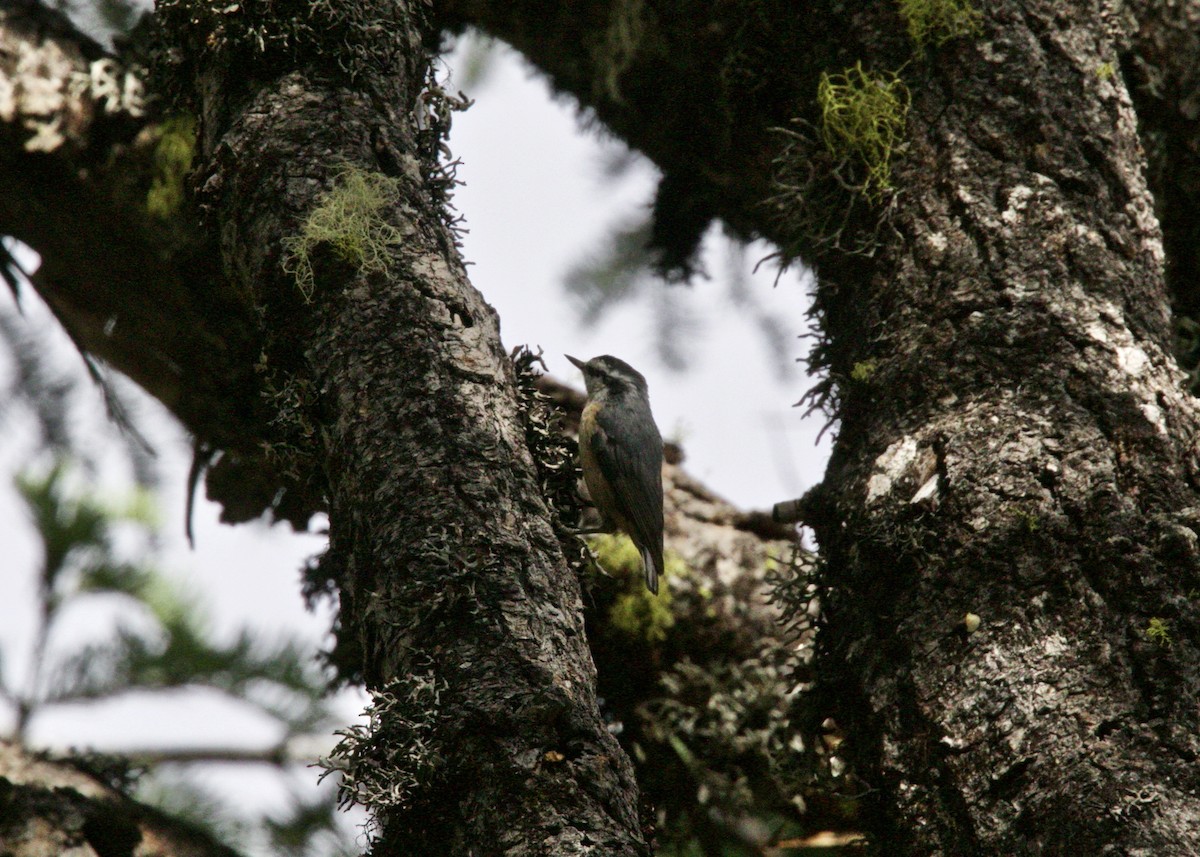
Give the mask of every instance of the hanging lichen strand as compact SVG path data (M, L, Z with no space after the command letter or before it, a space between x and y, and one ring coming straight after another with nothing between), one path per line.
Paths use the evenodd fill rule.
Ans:
M838 74L823 73L820 79L817 96L822 116L822 135L827 148L837 156L855 156L866 168L866 177L862 184L862 192L876 202L891 188L891 160L902 138L910 103L910 92L897 73L865 71L860 62Z

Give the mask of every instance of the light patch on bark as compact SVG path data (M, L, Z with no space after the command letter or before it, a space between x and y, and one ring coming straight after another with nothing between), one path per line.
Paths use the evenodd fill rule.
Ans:
M1021 217L1034 193L1030 187L1023 185L1017 185L1011 189L1008 195L1008 206L1000 215L1001 220L1009 225L1015 225Z
M1160 435L1167 435L1166 411L1176 407L1191 408L1190 398L1182 395L1182 382L1179 371L1173 362L1155 348L1135 339L1120 308L1108 301L1098 301L1082 296L1080 303L1092 305L1079 315L1092 318L1082 327L1087 336L1101 348L1112 352L1112 364L1116 370L1109 373L1110 383L1114 388L1132 393L1140 399L1139 410Z
M1124 345L1116 348L1118 365L1123 372L1135 377L1140 376L1144 371L1149 363L1149 358L1141 348L1135 345Z
M96 113L114 114L121 112L140 117L144 112L144 93L141 81L134 71L123 67L110 57L87 63L71 45L64 46L52 40L44 40L20 27L0 26L0 122L18 122L30 135L24 143L25 150L31 152L53 152L71 139L82 136Z
M1141 251L1149 255L1156 265L1160 266L1165 263L1165 252L1163 247L1160 227L1146 186L1139 182L1135 189L1139 191L1125 208L1126 212L1136 224L1138 233L1141 237Z
M866 504L875 503L892 492L897 483L903 479L920 486L910 501L915 503L929 498L939 488L936 472L936 455L931 448L920 448L916 436L906 436L888 447L886 451L875 460L872 474L866 484Z
M921 486L911 499L910 503L915 505L931 499L936 495L940 487L940 477L935 473Z
M1088 335L1097 342L1107 344L1109 340L1106 328L1100 321L1092 321L1085 328Z
M74 768L30 755L9 742L0 742L0 778L15 786L28 785L55 788L71 789L88 798L107 798L112 794L91 777Z
M1005 62L1008 56L1006 52L997 49L994 42L990 41L982 41L978 43L979 54L988 62L997 64Z
M1053 632L1045 638L1042 646L1044 653L1051 656L1058 656L1068 651L1069 647L1068 642L1062 634L1058 632Z
M943 264L951 242L943 231L926 230L919 233L919 239L922 245L923 255L929 260L929 264L934 268L939 267Z
M1168 433L1166 424L1162 410L1155 403L1146 402L1139 407L1147 421L1151 423L1160 435L1166 437Z
M77 97L87 95L100 104L105 114L126 113L135 117L143 116L145 107L144 88L141 80L132 70L122 67L116 60L107 57L92 62L87 73L78 72L73 75L71 85L72 94Z
M893 483L910 466L916 455L917 443L915 437L907 436L893 443L874 463L874 471L867 483L867 504L871 503L891 492Z
M939 743L954 751L961 751L967 746L967 742L962 739L947 735L939 739Z
M1104 239L1093 229L1084 224L1077 223L1071 228L1075 236L1089 245L1098 252L1104 248Z

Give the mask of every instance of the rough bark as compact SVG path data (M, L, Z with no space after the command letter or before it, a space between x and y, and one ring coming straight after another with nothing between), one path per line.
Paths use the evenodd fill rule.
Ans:
M190 243L204 245L204 233L192 226L195 210L191 206L165 230L142 213L150 172L158 118L153 113L124 116L125 135L105 149L115 134L88 132L93 127L78 119L66 124L77 130L74 136L45 152L32 155L20 145L29 135L25 115L16 112L7 128L12 135L9 146L11 191L3 196L7 208L4 228L42 251L48 262L34 282L69 325L74 305L95 314L102 322L80 326L79 342L91 352L130 372L185 419L208 445L225 448L227 463L231 450L253 450L266 439L276 443L295 439L289 432L266 429L270 406L257 405L250 418L225 422L219 432L209 427L221 402L205 391L210 385L231 403L259 400L263 389L272 391L283 421L322 407L303 400L297 389L316 386L317 382L296 382L308 370L287 339L305 335L296 311L286 305L298 296L293 282L274 274L278 297L272 303L279 312L277 328L265 336L255 323L250 289L235 278L211 278L219 274L214 263L188 269L186 254L163 244L163 235L178 240L181 230ZM756 791L767 793L779 783L759 782L770 760L759 753L748 768L747 759L729 760L714 759L706 770L688 769L666 742L666 732L651 734L646 730L659 724L651 712L666 705L703 705L709 694L737 691L727 684L738 670L755 669L758 677L791 659L783 642L778 610L767 602L764 574L772 555L784 563L789 552L786 543L764 544L761 538L784 539L787 534L761 518L738 513L673 467L668 474L671 541L687 572L671 584L676 597L668 612L671 625L661 639L649 640L639 628L611 628L608 610L614 606L617 593L605 589L608 579L594 581L589 622L605 672L606 717L608 722L624 724L626 742L638 741L650 755L648 769L654 772L650 798L657 806L693 803L695 789L703 785L713 792L710 776L732 777L747 774L754 778ZM10 68L14 89L49 88L76 98L74 105L66 98L54 104L76 116L103 116L95 92L71 86L91 63L105 59L99 49L73 30L65 20L32 4L5 18L5 33L30 40L25 52L56 50L73 60L66 64L37 63ZM328 174L332 152L346 147L345 129L358 120L346 119L331 124L324 107L333 98L326 89L320 96L300 96L305 87L292 85L287 94L313 107L299 119L291 102L284 137L300 138L312 131L313 116L320 116L313 149L319 153L320 164L310 167L313 178L289 199L291 212L304 212L320 187L314 177ZM111 316L125 318L121 311L104 308L127 303L149 317L137 330L144 343L173 347L172 359L187 359L188 372L177 373L178 388L167 389L150 371L152 363L135 348L114 348L112 338L98 329ZM210 472L208 489L227 503L227 517L240 518L256 514L263 504L255 505L255 499L275 495L286 456L272 448L265 475L248 486L246 477L267 460L259 453L248 467L215 480ZM270 184L253 184L262 191L254 203L267 212L261 218L271 222L246 245L236 241L227 245L240 255L236 264L240 270L267 268L278 262L278 249L267 262L252 256L277 238L277 230L292 228L299 214L281 225L274 221L282 210ZM79 246L97 237L92 224L116 217L131 224L124 257L111 261L119 276L103 279L98 286L84 275L88 258L106 259L112 247ZM354 593L371 587L369 569L359 581L331 571L341 560L336 547L323 568L326 574L353 581L341 594L349 608L343 614L343 637L352 640L375 638L372 656L384 661L390 657L387 641L378 639L355 609ZM784 695L794 680L785 669L772 675L778 686L762 683L752 701L773 712L771 739L788 740L777 721L789 711ZM421 309L390 313L373 304L388 332L379 345L395 360L395 338L422 346L430 340L430 333L395 327L394 318L419 318ZM489 360L495 361L488 371L504 374L507 361L498 357L492 315L472 294L469 305L456 296L456 324L478 318L491 335ZM387 676L405 668L402 658L412 653L406 648L396 662L364 665L362 651L340 652L348 671L369 674L377 687L385 684ZM109 189L110 174L80 169L80 162L115 162L117 155L142 158L138 170L124 166L126 188L120 196ZM495 690L501 701L491 705L485 692L477 703L485 711L460 715L474 724L488 718L510 718L505 728L518 732L528 727L512 721L506 710L509 687ZM697 759L707 763L710 747L725 753L738 736L730 734L684 735ZM205 293L216 288L241 296L240 302L225 301L202 317L186 311L193 293ZM421 394L422 381L413 383L417 392L407 398L433 415L462 413L461 402ZM189 351L188 337L214 339L222 317L228 320L229 344L210 353ZM418 595L390 596L401 604L423 603L434 613L437 590L455 584L427 579ZM229 172L210 171L202 180L209 193L203 200L209 212L223 211L223 202L212 189L223 187ZM422 202L427 218L424 228L438 247L445 249L452 240L441 228L436 209ZM233 162L256 162L268 153L261 136L240 143L243 151L254 151L254 159L225 157ZM313 361L327 371L338 365L338 342L326 338L327 351ZM679 664L685 657L693 670L667 689L658 682ZM51 170L62 178L49 191L30 181L36 169ZM579 394L557 387L555 397L569 414L580 405ZM418 692L412 699L417 705L403 713L426 722L437 715L419 709L430 702ZM577 761L548 763L520 749L526 762L551 770L567 770ZM356 336L356 342L369 343L379 327L358 318L340 328L349 331L360 321L367 327ZM181 259L177 267L191 276L171 278L163 274L160 258ZM76 198L99 201L88 211L50 204L61 197L65 201ZM287 364L287 371L276 369L271 360L258 360L265 343L284 339L272 354L275 362ZM310 155L289 152L274 159L302 173L301 160ZM508 676L514 671L510 663L488 670L495 660L480 665L481 674ZM380 360L363 356L342 370L351 375L365 365L379 366ZM388 613L379 606L384 597L374 592L368 609L376 616ZM455 429L487 427L486 420L468 417ZM427 679L436 685L437 677L423 663L424 671L416 671L415 684ZM556 758L561 742L546 736L547 758ZM499 775L484 778L499 794L507 788ZM442 732L453 732L453 723L436 729L437 747L454 737L444 738ZM442 788L466 790L442 770ZM496 445L493 440L471 438L464 443L490 449ZM255 101L250 113L261 123L268 111ZM59 235L75 236L76 243L48 240L48 229ZM455 483L463 481L466 464L449 462L456 473ZM562 701L551 698L536 702L553 713ZM423 758L406 758L413 769L428 773ZM497 814L470 808L462 811L480 818L494 818ZM384 133L396 133L396 116L389 114ZM353 106L370 116L364 123L381 121L359 102ZM474 744L462 744L462 759L477 753ZM381 409L385 421L400 409L399 404ZM340 374L337 380L321 383L328 389L343 389ZM440 800L436 794L409 798L435 804ZM224 111L219 105L207 104L207 113L216 116ZM790 792L772 798L789 808ZM398 606L393 613L411 618L411 608ZM424 442L429 436L418 432L410 436L410 442ZM333 261L325 259L333 267L332 278L345 273ZM281 128L277 125L259 133L271 138ZM403 626L394 615L384 615L388 625ZM424 191L414 184L410 195L419 200ZM233 403L234 414L247 414L248 408ZM430 830L428 837L435 841L445 830ZM383 151L381 159L400 158L395 152ZM211 124L204 129L208 140L216 137ZM451 602L462 601L461 590L446 599ZM55 301L58 288L65 296L66 304ZM301 442L294 453L319 457L322 453L300 452ZM414 551L428 546L428 540L417 541ZM477 779L477 768L468 766L472 782ZM237 237L230 226L221 230L228 237ZM177 325L179 330L160 332L165 325ZM389 697L394 699L398 689L393 685L388 688ZM388 769L401 782L405 772ZM568 720L576 715L569 711L556 717ZM252 328L245 336L237 331L248 324ZM236 347L239 342L253 343L255 348ZM368 379L355 382L387 387ZM420 257L410 264L417 267L426 263ZM439 378L432 386L439 389L446 385ZM124 329L118 324L115 338L120 339ZM484 729L476 740L489 741ZM471 581L458 580L457 585L472 586ZM434 290L424 286L427 301ZM541 631L525 643L543 638ZM447 338L440 333L432 339L439 342ZM334 536L344 544L339 527ZM372 444L373 435L358 442ZM384 397L373 393L372 404ZM504 472L504 468L488 467L489 471ZM453 614L453 603L442 608ZM445 455L441 445L433 455ZM33 206L34 192L41 201ZM563 731L576 728L568 722ZM464 288L459 280L452 287ZM367 562L356 558L350 564ZM424 615L422 621L437 621Z
M1197 411L1172 358L1163 250L1129 92L1110 66L1131 38L1127 21L1101 3L988 3L981 35L940 51L914 91L906 157L899 167L890 225L869 272L827 256L821 270L827 313L857 329L859 346L841 353L875 370L841 386L842 428L826 480L809 504L834 581L826 603L825 665L830 688L851 701L847 752L881 793L875 830L891 854L1196 853L1200 846L1197 753L1196 466ZM962 626L967 612L983 618L974 635Z
M165 136L161 102L146 94L141 63L113 56L75 28L65 16L32 0L14 0L0 9L0 229L39 251L43 263L30 279L81 351L122 371L166 405L196 437L205 457L219 449L221 457L208 472L209 497L222 502L224 521L249 521L268 509L301 527L320 503L263 457L260 442L270 418L254 367L263 346L253 304L221 270L216 240L202 228L183 186L184 175L163 175L160 149ZM177 206L151 212L147 203L157 183L180 195Z
M594 669L583 632L578 581L565 561L526 441L509 358L501 349L496 314L470 286L443 211L436 147L447 107L428 87L429 31L421 4L369 3L316 8L311 18L276 18L270 10L181 4L159 7L172 43L182 48L178 72L191 90L201 122L197 186L221 245L225 269L261 310L266 347L258 366L277 416L270 453L326 498L331 543L321 569L340 587L340 662L353 666L376 696L376 727L345 746L347 776L379 825L376 854L645 854L631 767L597 712ZM371 214L394 238L378 271L315 248L311 296L286 268L281 239L295 233L326 192L347 181L347 164L385 180L388 199ZM418 129L420 104L428 125Z
M609 128L662 166L657 238L675 261L685 257L710 216L721 216L740 235L762 235L817 266L824 339L817 353L842 423L826 486L806 503L828 562L826 665L849 737L844 750L875 795L873 826L889 853L1195 853L1196 630L1195 413L1170 360L1169 295L1189 307L1195 135L1196 4L1014 2L981 3L983 29L916 58L892 4L790 3L525 3L454 0L438 8L511 42ZM821 71L839 72L860 60L870 69L903 68L914 101L885 219L830 177L855 173L822 145L814 96ZM349 457L347 481L371 488L381 466ZM377 434L353 425L344 454L359 455ZM339 304L320 300L320 330L337 329ZM1135 124L1139 118L1150 150L1158 168L1148 175ZM333 413L346 413L346 388L330 388ZM966 611L983 619L975 634L957 630ZM452 312L441 323L452 339L463 334ZM385 359L364 342L359 358ZM210 129L230 119L218 111L208 117ZM336 351L313 336L335 366ZM1154 214L1165 218L1165 250Z

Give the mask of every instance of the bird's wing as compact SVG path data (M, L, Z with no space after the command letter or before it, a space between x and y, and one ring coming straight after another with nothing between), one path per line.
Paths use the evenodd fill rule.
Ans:
M629 534L637 545L650 551L657 571L662 572L663 533L662 440L647 406L643 418L626 421L618 427L614 424L608 407L599 410L596 418L598 430L591 437L591 448L601 472L623 510L627 512Z

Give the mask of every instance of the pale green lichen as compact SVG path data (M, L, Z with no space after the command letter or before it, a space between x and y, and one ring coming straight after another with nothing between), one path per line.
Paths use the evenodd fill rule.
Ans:
M600 534L587 541L598 563L605 572L611 576L621 579L641 573L641 563L640 554L632 540L622 534Z
M151 216L164 220L173 216L182 204L184 197L184 181L191 171L196 145L195 118L189 114L182 114L167 119L161 124L153 158L153 175L146 199L146 209Z
M669 579L673 577L684 577L689 573L685 562L673 552L668 551L664 558L663 578L657 595L648 591L643 582L643 572L639 551L627 536L619 534L603 534L588 541L599 566L609 575L621 581L623 589L615 598L608 615L610 627L624 634L653 643L662 642L675 623Z
M1170 632L1169 623L1164 619L1157 617L1153 617L1149 621L1145 634L1148 639L1161 647L1170 647L1173 643L1173 639Z
M856 362L852 368L850 376L853 381L857 383L866 383L873 377L878 368L878 361L873 359Z
M859 63L838 74L823 73L819 82L817 98L822 112L822 135L827 148L838 157L856 157L866 167L866 177L861 189L868 197L877 200L891 188L891 160L902 139L910 104L910 95L907 87L895 72L866 71Z
M441 696L447 685L429 668L397 679L382 690L370 691L371 703L364 713L368 718L335 733L341 739L329 756L318 762L325 770L320 778L339 773L338 800L341 809L356 803L372 811L411 809L422 793L436 786L444 772L446 758L440 728ZM367 825L368 834L379 832L373 825Z
M338 171L333 189L319 196L316 206L302 225L299 234L283 238L284 270L295 276L297 285L305 299L311 299L315 286L311 254L318 245L327 244L336 256L364 273L386 273L390 264L390 249L403 241L403 233L386 219L383 212L397 204L399 197L399 179L345 165Z
M1040 517L1035 513L1027 510L1019 509L1015 509L1013 514L1017 519L1022 527L1026 532L1031 534L1037 532L1041 527Z
M918 52L923 52L928 45L939 46L952 39L963 36L973 36L982 33L982 13L968 0L898 0L900 14L905 19L909 34Z

